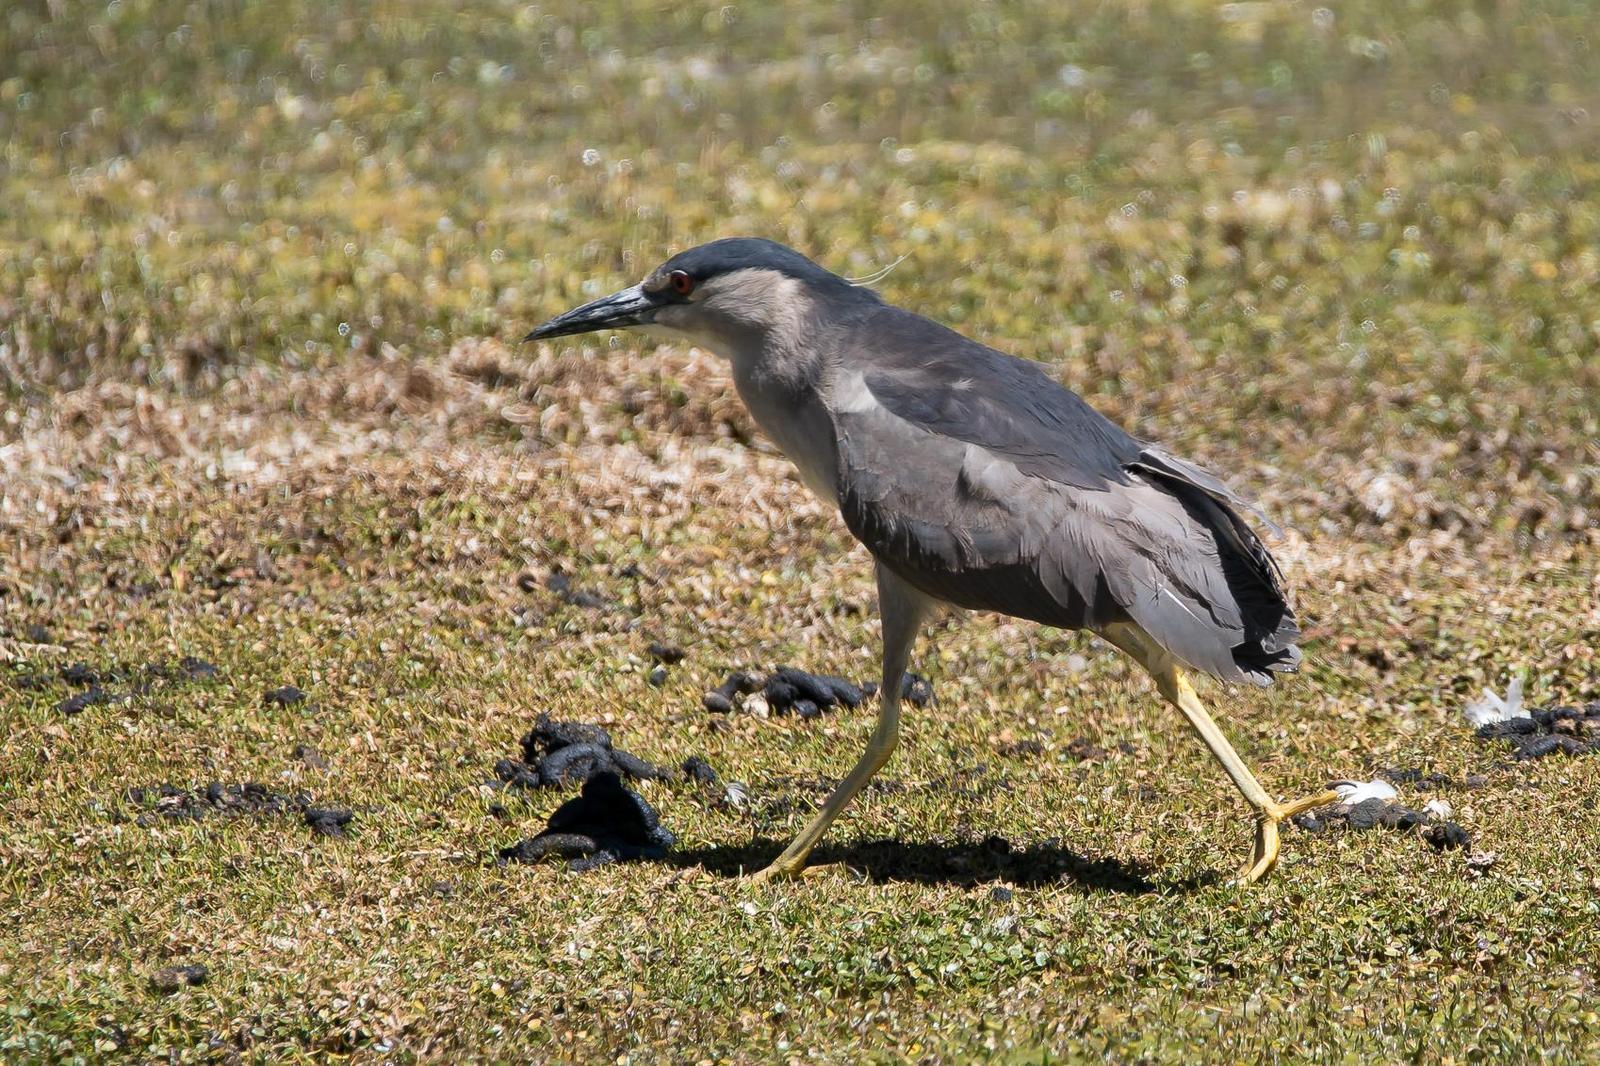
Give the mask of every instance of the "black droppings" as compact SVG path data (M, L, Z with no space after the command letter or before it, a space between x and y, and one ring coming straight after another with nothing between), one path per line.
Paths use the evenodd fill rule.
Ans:
M501 759L495 764L494 771L497 778L507 786L528 789L535 789L544 787L537 768L520 761L511 759Z
M1514 760L1525 761L1559 754L1571 756L1590 754L1600 751L1600 699L1582 706L1556 706L1532 709L1524 716L1485 724L1475 731L1480 740L1509 742Z
M1558 753L1569 755L1584 754L1592 750L1593 745L1578 740L1571 736L1549 734L1545 735L1529 737L1517 747L1513 757L1518 760L1526 760L1539 758Z
M705 758L695 755L687 758L683 763L681 769L687 779L699 785L713 786L719 783L720 778L716 771Z
M313 769L322 770L327 770L330 766L328 759L315 748L304 744L296 744L291 752L292 757Z
M711 713L728 714L734 709L733 696L759 691L773 714L794 714L803 718L813 718L838 706L853 708L860 706L875 690L872 685L859 685L837 676L814 674L788 666L781 666L763 680L742 672L735 672L719 687L706 693L701 704Z
M776 708L772 690L775 683L788 687L795 694L787 701L791 703L801 699L809 700L820 707L829 707L838 704L853 708L863 703L864 695L861 688L842 678L824 675L815 675L790 667L779 667L768 681L765 693L770 703Z
M548 787L557 787L568 784L582 783L598 773L612 771L615 765L611 748L591 743L579 743L565 746L543 757L538 764L539 779Z
M177 992L186 987L195 987L205 983L209 975L208 968L202 964L185 965L166 967L156 971L150 977L151 988L160 994L169 995Z
M293 685L287 685L265 692L263 699L266 704L287 708L304 702L307 697L305 692Z
M1422 835L1425 841L1438 850L1463 849L1471 844L1471 835L1456 822L1447 820L1442 822L1424 827Z
M1378 828L1419 835L1429 844L1439 850L1465 848L1471 844L1471 834L1457 823L1427 811L1414 809L1395 802L1378 798L1370 798L1356 804L1339 804L1295 816L1292 821L1298 828L1311 833L1321 833L1335 830L1348 831L1365 831Z
M185 656L180 660L178 668L181 676L189 680L204 680L217 678L221 672L214 664L192 656Z
M300 816L304 822L325 835L340 836L352 817L348 810L317 807L305 792L282 793L255 782L232 784L214 781L204 786L187 789L168 784L130 788L123 794L129 803L145 809L134 819L137 826L148 827L163 819L196 821L213 816L269 817Z
M659 663L666 665L675 665L686 658L687 652L681 647L658 642L651 642L647 648L647 652L652 659Z
M731 672L723 683L715 689L707 691L702 698L702 706L709 712L715 714L728 714L734 711L733 697L749 694L762 689L762 682L751 675L742 671Z
M1013 901L1015 894L1012 890L1003 886L996 886L991 889L989 894L992 901L999 903L1009 903Z
M1344 816L1347 827L1358 831L1371 829L1382 823L1383 817L1390 805L1382 799L1373 798L1362 801L1348 808Z
M674 775L670 769L657 766L621 749L613 749L610 754L615 765L626 776L634 780L669 779Z
M920 675L907 672L902 679L902 698L916 707L925 707L934 701L935 697L934 691L931 681Z
M546 587L565 603L585 609L601 609L610 606L609 601L598 594L576 587L568 574L554 573L547 579Z
M775 711L789 710L802 697L799 689L793 684L777 675L774 675L767 680L762 692L770 708Z
M580 872L620 860L662 857L676 841L674 833L661 824L656 810L642 797L624 785L618 774L607 772L589 778L579 796L561 805L550 817L544 832L500 850L500 862L535 862L545 858L568 859L570 871Z
M672 771L652 764L628 752L614 748L610 735L601 727L587 723L554 721L541 714L532 730L522 738L523 760L503 759L495 764L496 777L508 786L524 788L549 788L581 783L599 774L609 772L622 774L634 779L664 779L672 776Z
M63 679L69 684L81 687L90 688L98 687L101 680L100 674L84 663L79 662L63 667L60 672Z
M55 707L58 712L70 717L81 713L89 707L111 703L118 697L95 685L86 691L61 700Z
M334 808L321 808L308 806L303 809L303 820L312 830L314 834L335 838L345 838L347 826L352 822L354 815L351 810Z
M1104 748L1085 737L1077 737L1067 743L1066 751L1069 756L1078 761L1096 761L1105 759L1110 753Z
M1033 758L1043 755L1046 750L1044 743L1036 739L1005 742L997 745L996 752L1003 757L1019 759Z
M597 745L609 749L612 745L611 737L604 728L590 723L555 721L544 715L540 715L532 729L520 740L525 760L531 763L562 748L577 744Z
M1376 776L1396 786L1408 786L1424 788L1455 788L1460 787L1455 780L1447 775L1434 772L1426 772L1420 769L1391 767L1379 771Z

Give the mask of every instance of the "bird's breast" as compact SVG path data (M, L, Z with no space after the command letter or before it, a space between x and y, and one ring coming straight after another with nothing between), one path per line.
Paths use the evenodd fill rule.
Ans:
M787 384L756 373L742 372L737 360L734 366L734 381L741 398L762 431L793 463L806 486L822 500L837 503L837 447L832 423L816 390Z

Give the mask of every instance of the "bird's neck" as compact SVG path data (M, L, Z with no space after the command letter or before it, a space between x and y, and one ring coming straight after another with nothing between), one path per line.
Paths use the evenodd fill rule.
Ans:
M803 354L795 346L774 345L769 337L766 343L749 349L727 351L735 386L750 413L765 435L794 463L804 483L822 499L836 502L837 455L834 428L823 399L829 363L814 344Z

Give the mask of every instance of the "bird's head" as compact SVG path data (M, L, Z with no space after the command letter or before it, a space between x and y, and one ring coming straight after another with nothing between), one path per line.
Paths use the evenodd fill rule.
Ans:
M531 342L608 329L633 328L656 332L729 356L742 351L760 350L777 338L807 328L821 299L836 307L839 301L877 301L875 294L827 271L796 251L774 242L756 238L727 238L702 245L671 257L639 283L568 311L535 328L524 339Z

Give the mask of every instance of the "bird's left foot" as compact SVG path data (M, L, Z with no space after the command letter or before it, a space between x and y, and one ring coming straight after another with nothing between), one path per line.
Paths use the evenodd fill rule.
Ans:
M1255 844L1252 857L1242 870L1238 880L1240 884L1254 884L1271 872L1278 860L1280 849L1279 823L1285 819L1312 809L1340 802L1339 793L1330 790L1283 805L1274 804L1257 812Z

